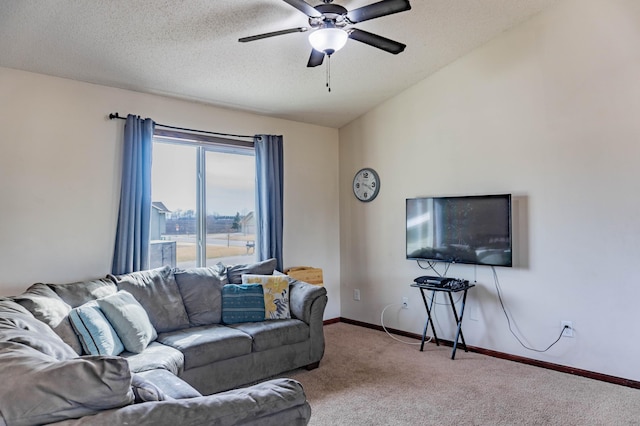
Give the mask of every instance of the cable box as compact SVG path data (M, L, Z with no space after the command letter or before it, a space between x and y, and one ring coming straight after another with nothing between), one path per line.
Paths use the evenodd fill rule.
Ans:
M423 284L442 285L451 280L451 278L436 276L421 276L414 279L414 283L415 282L419 284Z

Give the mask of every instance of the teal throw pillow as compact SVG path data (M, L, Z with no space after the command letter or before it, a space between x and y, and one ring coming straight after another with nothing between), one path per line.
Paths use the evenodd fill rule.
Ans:
M265 307L263 289L260 284L229 284L222 287L222 320L224 324L265 321Z
M113 328L102 312L96 301L91 301L71 310L69 316L71 323L79 338L83 348L86 353L92 355L105 355L116 356L125 350L122 342Z

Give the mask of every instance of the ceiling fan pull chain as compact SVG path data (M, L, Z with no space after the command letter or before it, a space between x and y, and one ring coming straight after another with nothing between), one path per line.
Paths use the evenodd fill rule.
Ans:
M326 78L326 87L328 88L328 92L331 92L330 72L331 56L332 55L327 55L327 59Z

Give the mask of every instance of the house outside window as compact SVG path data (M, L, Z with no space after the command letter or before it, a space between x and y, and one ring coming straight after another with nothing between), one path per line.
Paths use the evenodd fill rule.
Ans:
M202 266L212 266L219 262L226 264L252 263L256 261L255 252L256 227L255 222L255 154L252 143L235 141L214 137L175 132L156 131L154 138L152 166L152 203L150 265L156 267L167 265L184 269Z

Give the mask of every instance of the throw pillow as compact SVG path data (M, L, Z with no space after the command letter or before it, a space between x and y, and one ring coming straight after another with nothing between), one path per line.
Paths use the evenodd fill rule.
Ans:
M228 284L223 287L222 292L222 320L224 324L264 321L265 317L265 310L263 289L260 284Z
M189 327L189 319L172 270L169 266L110 277L116 283L118 290L125 290L135 297L145 309L152 324L159 333L181 329Z
M120 339L113 328L104 315L96 301L92 301L71 310L69 316L71 323L77 334L86 353L92 355L118 355L124 351L124 347Z
M121 290L116 293L97 300L98 305L115 330L127 351L135 353L141 353L149 344L157 338L157 332L151 323L145 310L135 298L128 292Z
M267 260L251 264L244 264L229 266L227 269L227 274L228 282L232 284L242 284L242 274L272 275L277 265L277 260L273 258Z
M285 275L258 275L244 274L242 277L243 284L254 283L260 284L263 288L265 308L265 319L286 319L291 318L289 306L289 278Z

